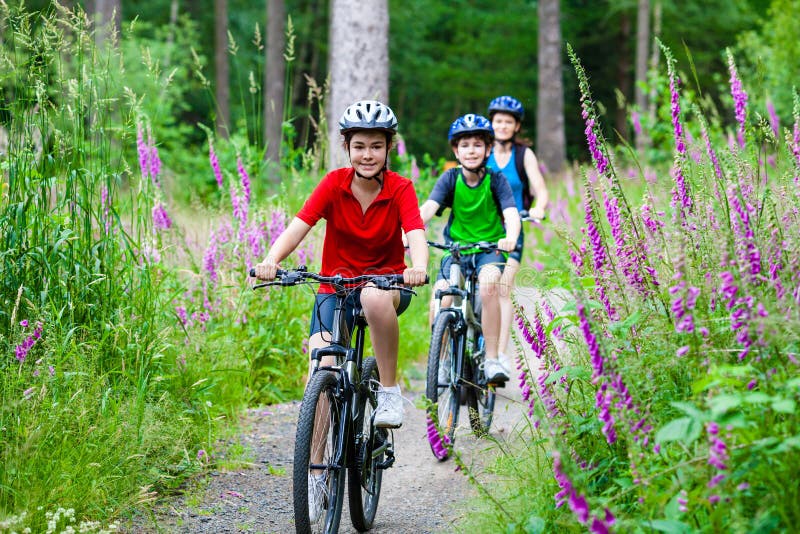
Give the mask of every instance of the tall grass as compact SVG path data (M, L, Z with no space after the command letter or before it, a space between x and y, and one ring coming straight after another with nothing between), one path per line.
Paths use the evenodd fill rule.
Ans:
M580 233L570 234L571 269L561 293L571 295L568 305L552 306L558 299L546 298L533 310L520 310L520 341L533 356L520 361L520 380L531 417L510 451L494 467L502 509L483 502L462 528L515 532L581 531L602 532L792 532L800 520L800 496L796 482L800 444L798 359L800 238L796 205L800 158L800 100L796 99L793 125L782 129L762 118L766 113L747 108L746 84L738 77L734 57L728 55L732 99L735 105L727 128L707 119L704 107L682 91L682 81L670 51L666 48L668 97L661 105L667 108L674 149L672 165L651 175L647 163L633 160L640 170L628 179L623 169L630 158L614 152L603 137L585 73L577 57L569 51L580 82L587 140L594 166L583 170L582 203L572 202L572 213L584 221Z
M218 437L234 434L241 407L300 398L308 362L304 347L313 299L310 289L251 291L246 270L261 258L320 178L325 124L314 147L294 146L290 116L280 169L264 167L257 135L260 118L232 132L228 141L217 139L209 129L197 128L207 143L199 150L181 145L190 137L174 115L188 86L186 74L190 66L203 88L203 58L193 56L194 65L144 36L143 25L131 25L99 51L85 14L54 7L43 13L1 4L2 25L1 134L2 203L0 237L3 241L0 322L0 343L7 357L0 362L1 433L0 529L54 531L70 527L98 531L144 507L194 473L216 466ZM321 227L285 264L317 267L321 248ZM238 92L245 108L259 109L261 74L247 74L247 90ZM321 118L325 90L311 83L309 104ZM421 336L406 336L405 359L417 358ZM424 325L424 314L409 313L402 320ZM193 34L190 26L179 31L176 41L185 42ZM276 190L267 188L273 171L283 179ZM175 205L173 198L192 201L189 206Z

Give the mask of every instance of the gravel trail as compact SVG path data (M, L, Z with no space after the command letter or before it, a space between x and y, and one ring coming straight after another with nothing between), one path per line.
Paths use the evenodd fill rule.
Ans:
M131 533L294 533L291 479L295 429L300 403L293 402L248 410L243 419L240 443L250 450L254 461L251 467L232 471L214 471L192 482L188 491L157 507L149 518L142 516L123 529ZM395 431L396 462L384 475L380 502L373 532L398 533L439 533L452 531L452 525L462 514L461 501L475 491L451 459L440 463L433 457L426 436L426 417L424 411L406 402L406 417L403 427ZM505 388L499 389L491 435L502 441L512 432L513 426L523 415L519 389L513 379ZM458 432L455 445L466 463L479 471L488 459L490 442L472 436L466 420ZM424 382L416 377L404 386L403 395L412 402L424 395ZM353 533L346 498L340 532ZM425 370L417 365L409 374L420 378ZM466 413L462 408L462 419L467 420Z
M292 501L292 472L295 429L300 403L294 402L249 409L243 417L240 444L248 450L253 462L249 467L227 471L214 471L194 480L183 494L170 498L122 528L124 532L149 533L294 533ZM425 366L418 364L406 370L403 394L408 400L404 425L395 432L396 463L384 473L380 501L373 533L445 533L455 531L454 526L464 512L464 499L475 494L465 475L457 470L453 460L439 462L433 457L427 440L425 412L411 404L424 395ZM512 439L520 422L524 421L527 408L522 402L515 369L505 388L499 389L491 432L492 437L500 441ZM473 437L463 407L455 446L464 461L482 482L490 484L491 476L480 476L494 452L490 441ZM541 296L536 290L518 288L517 296L526 309L531 309L533 300ZM340 532L353 534L346 497ZM226 447L224 443L220 448L223 455Z

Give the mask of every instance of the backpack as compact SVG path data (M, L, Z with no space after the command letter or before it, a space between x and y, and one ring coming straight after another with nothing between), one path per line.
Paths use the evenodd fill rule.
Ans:
M522 191L523 209L525 210L529 210L535 198L531 191L528 177L524 167L524 159L525 151L528 147L526 145L519 143L514 143L514 152L515 166L523 187Z

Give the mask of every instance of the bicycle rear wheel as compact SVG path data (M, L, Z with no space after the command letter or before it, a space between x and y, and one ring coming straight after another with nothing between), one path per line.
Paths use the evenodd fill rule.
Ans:
M380 495L383 470L380 466L387 454L382 449L388 442L388 433L386 429L374 427L372 423L372 416L377 404L376 387L379 386L379 375L375 358L371 357L364 360L361 383L358 388L357 415L354 431L355 435L354 460L353 465L348 471L348 488L350 516L353 525L360 533L371 529L375 518Z
M428 436L432 451L438 460L445 460L448 456L447 450L443 445L442 440L450 444L454 443L460 403L460 373L453 370L457 360L457 343L456 316L451 312L440 312L435 319L430 346L427 370L426 395L432 402L436 403L439 426L444 434L443 438L436 432L429 431Z
M345 424L346 413L338 392L338 379L335 373L328 371L319 371L314 374L307 387L301 405L296 434L293 476L293 496L296 532L301 533L333 533L338 531L343 503L345 488L345 453L346 443L342 434ZM312 523L309 512L308 485L310 474L320 475L325 474L326 480L323 513Z

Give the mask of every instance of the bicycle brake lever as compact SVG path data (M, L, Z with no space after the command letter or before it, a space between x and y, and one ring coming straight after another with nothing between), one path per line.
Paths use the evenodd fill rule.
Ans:
M415 296L417 296L417 292L410 288L411 287L396 285L392 285L394 286L389 286L385 288L381 288L381 289L392 290L400 290L398 291L409 293Z

